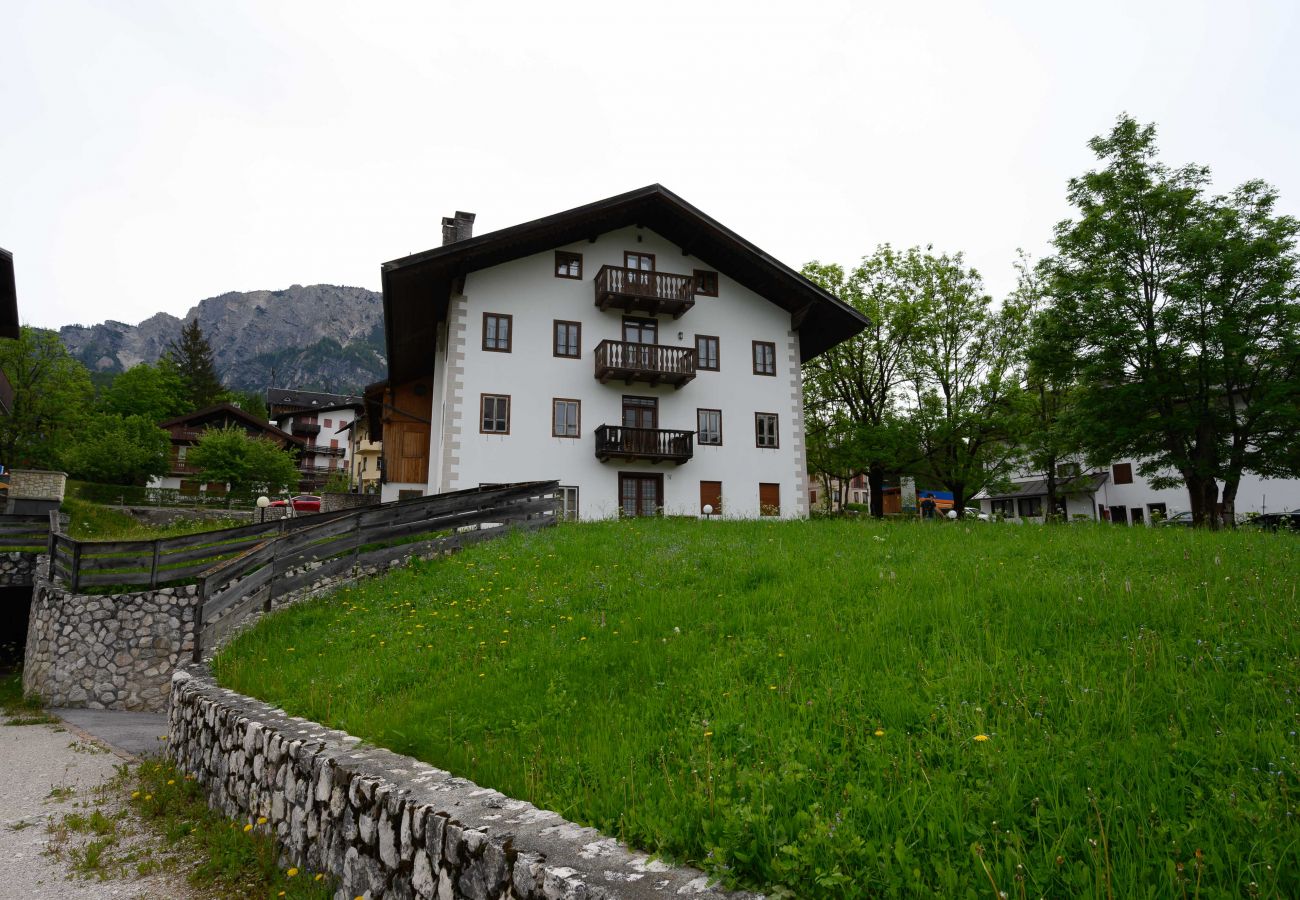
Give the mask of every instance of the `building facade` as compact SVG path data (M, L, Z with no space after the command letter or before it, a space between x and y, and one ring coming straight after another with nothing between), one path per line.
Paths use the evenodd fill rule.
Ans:
M300 476L299 491L317 494L331 477L338 473L351 475L351 463L349 438L351 425L362 409L361 397L285 389L269 389L266 395L271 418L277 427L302 439L302 449L298 461Z
M179 490L182 495L225 494L227 485L200 481L200 472L187 458L190 449L197 443L206 430L233 426L241 428L251 437L269 439L281 448L300 451L303 445L301 439L255 417L232 404L223 403L157 423L158 427L168 432L170 439L169 470L167 474L150 480L149 487Z
M802 516L808 513L800 363L864 328L862 316L658 185L476 239L469 236L465 213L445 221L444 247L388 264L384 271L386 326L389 330L390 381L384 396L384 500L504 482L557 478L564 487L566 516L587 519L649 514L700 515L706 506L723 517ZM412 298L422 292L441 308L421 347L408 340L420 327Z

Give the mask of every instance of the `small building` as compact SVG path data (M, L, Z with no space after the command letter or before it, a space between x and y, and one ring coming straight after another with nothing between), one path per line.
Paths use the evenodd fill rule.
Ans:
M233 426L242 428L252 437L269 439L284 449L302 450L304 443L301 439L259 419L233 404L223 403L157 423L158 427L169 432L171 443L169 472L160 478L151 479L149 487L179 490L182 495L214 494L226 494L226 484L205 483L198 480L199 470L187 461L188 450L197 443L206 430Z
M351 472L349 445L350 426L363 408L362 397L288 389L267 389L267 402L271 420L282 430L291 433L303 441L303 449L299 459L300 491L318 493L333 474Z

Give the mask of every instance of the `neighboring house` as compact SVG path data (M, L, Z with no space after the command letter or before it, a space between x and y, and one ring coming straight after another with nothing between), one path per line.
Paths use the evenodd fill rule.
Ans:
M706 504L728 517L806 516L808 505L800 365L865 328L865 317L660 185L652 186L474 238L470 213L444 219L444 246L388 263L382 269L389 382L381 400L385 500L502 482L557 478L564 487L565 515L585 519L661 513L698 515Z
M0 338L15 339L20 338L20 326L17 309L16 284L12 254L0 247ZM14 399L13 388L4 373L0 370L0 414L8 414L12 411Z
M1081 518L1130 525L1148 524L1189 509L1190 504L1184 487L1156 489L1138 471L1138 461L1128 460L1115 463L1103 470L1089 470L1076 463L1063 463L1058 469L1058 510L1071 520ZM981 491L976 497L983 511L1020 521L1044 521L1046 501L1046 481L1040 472L1037 476L1023 477L1014 482L1010 491ZM1241 480L1236 499L1237 515L1300 509L1300 479L1263 479L1247 473Z
M346 426L347 452L352 490L359 493L379 493L381 487L382 465L382 443L379 439L382 422L382 400L385 383L381 383L366 388L363 405L357 417Z
M151 479L148 487L179 490L183 495L210 494L225 494L226 484L204 483L198 480L200 473L187 459L190 448L197 444L203 433L210 428L217 429L232 425L243 428L250 436L270 439L282 448L302 450L303 441L231 404L224 403L158 423L158 427L169 432L171 440L170 465L168 474L160 478Z
M362 409L362 399L356 396L281 389L267 389L267 401L271 420L281 429L303 439L303 449L299 461L301 491L315 493L321 490L330 476L338 472L350 473L349 433L350 426Z
M809 507L814 510L838 512L843 510L846 504L860 504L865 505L869 503L869 492L866 476L856 475L850 479L846 488L838 477L815 473L811 473L808 496Z

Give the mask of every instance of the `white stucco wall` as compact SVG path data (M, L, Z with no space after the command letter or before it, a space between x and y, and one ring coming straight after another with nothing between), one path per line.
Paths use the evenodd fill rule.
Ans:
M694 307L677 319L659 315L659 345L694 348L696 333L720 337L720 372L702 371L682 388L597 381L594 376L594 349L603 339L621 340L623 312L613 309L602 313L595 307L593 281L602 265L624 265L624 250L655 254L657 271L684 274L713 267L682 252L681 248L647 229L627 228L559 249L583 254L583 280L555 278L553 250L470 274L449 315L447 352L437 354L432 419L443 424L431 436L430 491L446 491L505 481L552 479L578 487L581 518L613 517L619 511L618 473L662 473L666 514L698 514L701 481L721 481L725 516L752 517L759 515L759 482L780 484L781 516L796 517L807 513L797 333L791 331L790 314L719 273L719 297L698 297ZM659 429L696 430L696 408L722 409L722 446L695 446L693 459L680 465L595 459L595 428L620 424L623 395L659 398ZM480 394L511 395L510 435L483 435L479 430ZM489 352L481 349L484 312L513 315L512 353ZM552 437L552 398L578 399L581 403L580 438ZM582 322L580 359L553 356L553 321L558 319ZM777 377L754 375L751 352L754 339L776 343ZM779 448L762 449L755 447L755 412L778 414Z

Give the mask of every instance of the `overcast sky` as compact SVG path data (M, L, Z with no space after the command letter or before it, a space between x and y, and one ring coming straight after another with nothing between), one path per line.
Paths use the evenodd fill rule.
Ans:
M1093 165L1085 143L1124 111L1158 125L1164 160L1210 164L1221 189L1258 176L1279 187L1284 211L1300 213L1300 2L1076 2L894 2L470 3L188 2L5 0L0 41L0 245L14 252L22 320L43 327L114 319L134 323L162 310L181 315L200 299L225 292L324 282L378 288L381 262L440 244L440 218L459 208L477 213L476 233L501 228L658 181L793 267L814 258L850 264L882 242L964 252L997 297L1011 288L1016 247L1043 254L1054 223L1068 214L1066 180Z

